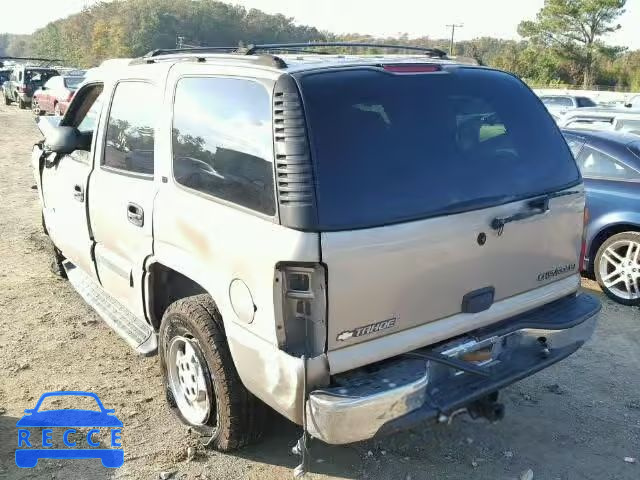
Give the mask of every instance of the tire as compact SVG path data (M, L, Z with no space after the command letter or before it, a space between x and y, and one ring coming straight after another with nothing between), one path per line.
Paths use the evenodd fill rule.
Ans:
M50 269L53 274L63 279L67 279L66 271L63 266L63 262L65 258L62 253L53 243L49 238L48 240L50 253L51 257L50 264Z
M22 110L26 109L26 104L23 100L19 98L18 101L18 105L19 109L23 109Z
M596 279L605 294L614 301L624 305L635 306L640 306L640 232L624 232L609 237L599 248L595 258L594 269Z
M4 99L4 103L5 105L9 105L11 104L11 100L6 96L6 92L5 94L3 94Z
M265 429L266 415L266 406L245 388L238 375L229 350L220 313L209 295L203 294L185 298L172 303L164 313L159 334L159 349L161 370L165 387L166 398L170 408L182 422L211 439L207 444L220 451L233 451L259 439ZM196 371L197 383L206 388L206 402L193 397L196 401L190 402L188 398L189 385L184 383L182 375L196 381L191 373ZM194 409L189 408L197 402L207 403L209 408L199 421L193 421ZM186 355L181 358L196 358L197 362L191 369L176 365L182 353L181 347ZM187 342L195 355L188 357ZM203 387L198 386L198 397L202 398Z

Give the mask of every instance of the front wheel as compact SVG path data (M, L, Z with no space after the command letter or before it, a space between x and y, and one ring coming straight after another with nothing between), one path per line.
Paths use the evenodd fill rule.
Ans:
M11 100L5 95L7 94L3 94L4 99L4 103L5 105L9 105L11 104Z
M219 451L233 451L259 438L263 432L267 408L244 387L235 368L227 343L222 320L215 304L208 295L197 295L179 300L170 305L164 314L159 334L160 339L159 346L160 360L167 401L170 407L182 422L210 438L209 444Z
M613 300L624 305L636 306L640 305L640 232L624 232L612 236L601 245L597 252L594 265L596 279L605 294Z
M23 109L22 110L26 109L26 104L20 97L18 100L18 105L19 109Z

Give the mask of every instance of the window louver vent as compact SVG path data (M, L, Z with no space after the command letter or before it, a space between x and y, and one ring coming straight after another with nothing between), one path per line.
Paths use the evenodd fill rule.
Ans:
M286 74L280 77L275 86L273 100L273 113L276 180L281 223L286 226L304 230L313 230L317 224L314 183L304 113L298 89L293 78Z

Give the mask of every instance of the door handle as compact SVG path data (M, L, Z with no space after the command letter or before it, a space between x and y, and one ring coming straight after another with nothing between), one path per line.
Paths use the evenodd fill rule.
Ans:
M128 203L127 208L127 217L129 222L136 226L141 227L144 225L144 212L142 208L138 205L134 203Z
M78 184L75 184L73 188L74 192L73 195L74 199L80 202L84 202L84 190L82 186Z

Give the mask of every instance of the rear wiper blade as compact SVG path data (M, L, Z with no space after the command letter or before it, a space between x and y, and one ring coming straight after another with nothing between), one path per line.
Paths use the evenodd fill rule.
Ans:
M530 210L516 213L506 217L497 217L493 219L490 225L493 230L497 231L499 236L503 233L505 225L509 223L526 219L536 215L545 214L549 209L549 201L554 198L578 194L582 192L578 190L571 191L564 191L552 192L531 200L527 204Z

